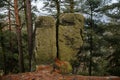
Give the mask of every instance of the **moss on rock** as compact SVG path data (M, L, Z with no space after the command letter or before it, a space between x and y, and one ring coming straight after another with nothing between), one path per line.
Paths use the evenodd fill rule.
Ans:
M83 42L82 38L83 32L84 17L83 16L79 14L68 13L64 13L60 15L60 19L59 32L59 48L61 49L59 49L61 60L66 61L71 61L75 56L79 50L80 47L82 46ZM37 29L36 30L36 45L35 52L36 60L37 64L39 64L51 62L53 61L56 55L56 34L55 21L53 17L49 16L41 16L36 20L36 24L35 25Z
M60 19L59 34L59 39L60 53L61 59L64 60L70 61L71 59L75 57L75 56L79 50L80 46L81 47L83 43L82 37L83 33L83 31L84 17L82 15L78 14L68 13L63 13L65 14L61 14Z
M43 29L55 26L55 21L53 17L51 16L41 16L37 18L35 25L37 28L45 28Z
M52 62L56 54L56 46L55 42L56 44L55 33L55 21L53 17L49 16L40 16L36 21L35 27L37 28L36 31L36 38L35 42L36 40L35 45L36 43L35 48L35 55L37 64L44 64Z

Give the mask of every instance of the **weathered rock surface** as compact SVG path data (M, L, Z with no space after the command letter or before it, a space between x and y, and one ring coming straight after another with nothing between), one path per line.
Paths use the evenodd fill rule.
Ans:
M83 43L82 37L83 35L83 31L84 17L82 15L78 14L68 13L64 13L66 14L61 14L60 19L59 34L59 41L60 51L60 55L62 59L62 60L66 60L68 61L75 57L75 56L79 50Z
M61 14L60 17L59 34L59 50L60 56L62 60L70 61L73 58L75 58L75 56L79 50L83 43L82 37L83 33L83 31L84 17L82 15L78 14L68 13L63 13L65 14ZM53 17L47 16L42 16L38 18L36 22L36 44L35 53L37 64L42 64L52 62L54 57L55 57L56 53L56 36L55 29L56 31L55 24L55 19Z
M36 33L35 48L35 55L37 64L43 64L52 62L55 56L56 52L56 47L55 43L56 45L55 39L56 41L55 36L55 21L53 17L47 16L42 16L38 18L35 25L36 27Z

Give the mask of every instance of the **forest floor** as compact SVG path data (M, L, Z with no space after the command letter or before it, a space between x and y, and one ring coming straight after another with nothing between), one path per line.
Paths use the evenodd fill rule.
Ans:
M3 76L0 77L0 80L120 80L120 77L111 76L107 76L103 77L101 76L102 77L98 76L89 76L75 75L71 75L73 74L69 75L65 74L64 75L57 72L51 72L51 67L41 65L43 66L39 67L39 69L38 69L34 72L30 72L15 74L11 74Z

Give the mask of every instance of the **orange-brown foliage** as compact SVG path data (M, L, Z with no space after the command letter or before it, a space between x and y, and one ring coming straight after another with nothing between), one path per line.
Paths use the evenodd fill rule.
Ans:
M55 65L59 67L64 66L66 66L66 64L67 66L66 61L62 61L56 58L55 61Z
M57 68L56 67L55 72L62 73L67 73L68 64L70 64L66 61L62 61L56 58L55 59L55 65Z
M36 71L46 70L49 71L50 71L54 68L52 66L48 65L37 65L36 67Z
M52 74L48 71L47 72L46 68L48 69L49 68L48 64L45 68L45 64L44 67L42 64L42 68L40 65L38 71L40 68L40 71L32 72L21 73L17 74L13 74L7 75L0 77L0 80L120 80L120 77L118 77L116 76L117 77L111 76L100 76L102 77L98 76L89 76L75 75L62 75L56 72L52 73Z

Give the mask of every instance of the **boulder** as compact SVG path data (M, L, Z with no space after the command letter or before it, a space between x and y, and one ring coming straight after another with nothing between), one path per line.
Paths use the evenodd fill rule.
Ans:
M49 16L40 16L36 21L35 25L36 29L36 33L35 44L35 53L36 63L39 64L44 64L52 62L55 57L56 53L56 40L55 35L56 37L55 32L55 21L53 17Z
M84 18L83 16L79 14L68 13L64 13L60 15L60 19L59 32L59 47L61 60L69 61L73 58L75 58L75 56L78 52L80 48L83 44L83 38L82 40L83 36L83 30Z
M84 18L83 16L79 14L68 13L64 13L60 15L59 33L59 51L61 59L62 60L69 61L75 58L76 55L80 49L80 48L83 44L83 32ZM37 64L41 64L48 63L53 61L56 55L56 34L55 19L53 17L49 16L40 16L36 21L35 25L36 27L36 32L35 49L35 55Z

